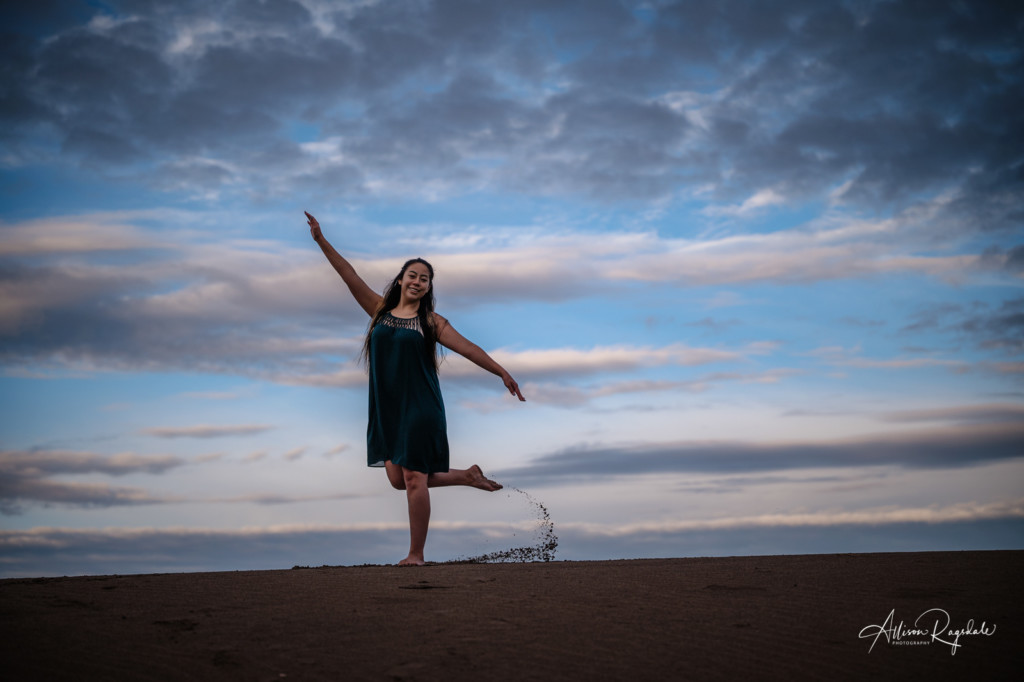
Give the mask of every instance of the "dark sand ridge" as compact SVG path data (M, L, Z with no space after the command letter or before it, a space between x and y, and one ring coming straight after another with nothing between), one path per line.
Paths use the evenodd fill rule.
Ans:
M1021 583L1024 551L738 557L616 561L430 565L420 568L373 566L209 573L0 580L0 619L4 680L166 680L189 679L268 680L506 680L831 679L1019 679L1024 606ZM858 637L867 626L883 625L891 612L909 628L921 613L937 607L949 612L953 626L996 627L994 634L963 636L955 656L947 644L897 645ZM927 638L904 635L904 643Z

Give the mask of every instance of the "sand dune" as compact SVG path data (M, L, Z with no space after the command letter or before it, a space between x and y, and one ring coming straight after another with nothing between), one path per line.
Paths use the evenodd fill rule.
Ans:
M10 680L163 680L196 679L257 680L576 680L775 679L1017 679L1024 614L1024 551L825 555L497 564L442 564L416 568L373 566L234 572L2 580L0 586L4 678ZM921 632L947 617L950 622L938 639ZM972 630L956 639L948 629Z

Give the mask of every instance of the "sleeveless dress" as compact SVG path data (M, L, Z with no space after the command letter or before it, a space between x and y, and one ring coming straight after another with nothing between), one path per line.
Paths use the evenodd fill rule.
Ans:
M369 402L367 434L368 467L382 467L387 459L409 469L424 473L445 472L449 471L449 453L444 406L436 370L426 352L424 335L418 318L398 318L387 312L370 332L369 359Z

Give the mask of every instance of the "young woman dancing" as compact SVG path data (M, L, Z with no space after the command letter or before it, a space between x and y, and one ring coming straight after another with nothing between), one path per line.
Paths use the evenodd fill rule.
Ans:
M372 290L324 237L318 221L306 211L311 235L371 320L363 351L369 366L369 420L367 430L368 466L384 466L392 487L406 491L410 526L410 550L399 565L423 565L430 513L429 488L456 485L470 486L486 491L497 491L503 486L486 478L477 464L463 470L450 469L445 413L437 373L437 343L462 355L482 368L498 376L512 395L525 400L516 382L507 371L478 346L460 335L445 318L434 312L433 267L420 258L407 261L382 296Z

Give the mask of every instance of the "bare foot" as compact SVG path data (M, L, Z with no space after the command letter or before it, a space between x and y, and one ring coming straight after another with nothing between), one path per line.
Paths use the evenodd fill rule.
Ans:
M410 554L409 556L397 563L400 566L423 566L426 562L422 556L414 556Z
M479 466L474 464L468 470L470 477L470 485L479 489L487 491L496 491L502 489L502 485L492 480L486 478Z

